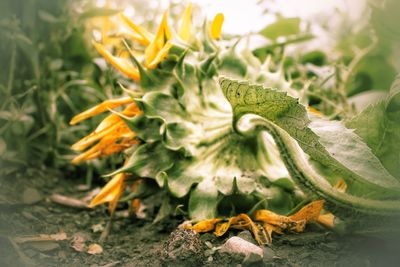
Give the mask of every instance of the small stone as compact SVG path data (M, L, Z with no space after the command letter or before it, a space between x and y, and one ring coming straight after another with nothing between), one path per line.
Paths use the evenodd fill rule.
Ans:
M225 242L225 243L220 250L220 252L223 252L231 254L239 254L244 256L246 262L249 261L253 262L262 260L263 256L263 249L258 246L247 241L239 237L235 236L230 238ZM253 255L251 257L251 254L255 254Z
M103 248L98 244L94 243L94 244L89 245L87 252L89 254L96 255L94 254L99 254L103 252Z
M24 204L31 205L36 203L42 200L42 197L38 190L37 190L34 188L29 187L24 190L22 194L22 201Z
M94 234L95 233L102 232L104 231L104 227L102 223L97 223L99 224L92 225L91 228Z

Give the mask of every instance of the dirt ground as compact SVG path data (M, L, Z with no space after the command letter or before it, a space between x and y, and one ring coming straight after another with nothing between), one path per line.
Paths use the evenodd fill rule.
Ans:
M337 234L312 227L302 234L294 235L275 236L272 246L264 248L264 257L262 262L242 264L243 258L218 252L218 248L229 237L237 234L246 237L246 233L229 233L225 238L217 238L211 234L198 235L191 232L176 229L183 218L171 218L155 225L150 219L133 219L122 216L118 216L112 226L110 234L105 242L99 243L101 232L107 224L108 218L105 207L90 209L63 206L49 199L55 193L81 199L91 190L77 185L77 179L63 179L59 173L47 170L33 170L29 173L0 179L0 266L89 266L93 267L132 266L220 266L289 266L400 266L400 246L398 242L380 238ZM101 253L98 244L103 249ZM248 232L247 236L252 239Z

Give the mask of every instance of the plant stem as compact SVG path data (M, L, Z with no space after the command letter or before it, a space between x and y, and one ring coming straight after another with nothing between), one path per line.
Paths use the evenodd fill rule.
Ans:
M12 44L12 48L11 53L8 77L5 100L1 105L1 109L5 109L4 108L7 104L11 98L13 86L14 76L16 64L16 47L15 40Z
M10 61L10 66L8 78L7 88L7 92L8 96L11 96L12 91L13 87L13 83L15 70L16 64L16 45L13 41L11 54Z

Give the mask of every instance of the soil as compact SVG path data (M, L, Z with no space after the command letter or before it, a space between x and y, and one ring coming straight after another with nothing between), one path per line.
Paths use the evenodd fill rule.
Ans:
M104 267L121 266L236 266L326 266L400 266L400 247L397 241L374 237L347 235L340 235L317 228L309 227L304 234L275 236L272 245L264 248L264 257L262 262L244 262L242 257L218 252L218 248L231 236L238 234L245 239L252 239L249 233L230 232L226 237L218 238L211 234L199 235L191 231L177 229L183 218L170 218L154 225L151 219L134 219L118 215L113 222L109 236L103 244L99 242L101 231L107 225L109 217L104 206L93 209L75 208L54 203L49 197L55 193L80 199L86 196L91 191L83 186L77 187L77 179L65 179L58 172L47 170L32 170L26 174L0 179L0 266L100 266ZM20 241L27 237L58 234L59 239L35 241ZM101 245L102 251L93 255L87 252L89 247L94 244Z

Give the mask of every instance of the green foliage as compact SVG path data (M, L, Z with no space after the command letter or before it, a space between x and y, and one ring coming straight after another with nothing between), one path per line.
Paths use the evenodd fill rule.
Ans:
M68 126L68 120L82 108L98 101L105 96L98 80L100 72L97 66L92 63L92 52L85 31L85 25L75 19L74 6L67 1L20 1L2 1L0 11L1 18L0 23L0 59L8 67L0 75L0 98L2 99L0 115L0 129L1 139L7 149L1 154L2 175L8 174L15 171L21 171L26 167L34 167L39 168L44 165L63 168L69 166L70 152L69 145L80 135L75 129Z
M292 35L296 35L300 33L300 25L301 21L300 18L278 18L278 19L275 23L271 24L270 24L260 31L260 34L265 37L271 40L275 41L280 37L287 37Z
M398 179L400 179L400 154L396 152L400 151L400 122L399 118L400 114L400 88L399 77L390 89L390 94L386 99L368 107L359 114L347 122L346 126L350 128L355 129L355 133L360 136L391 174Z

